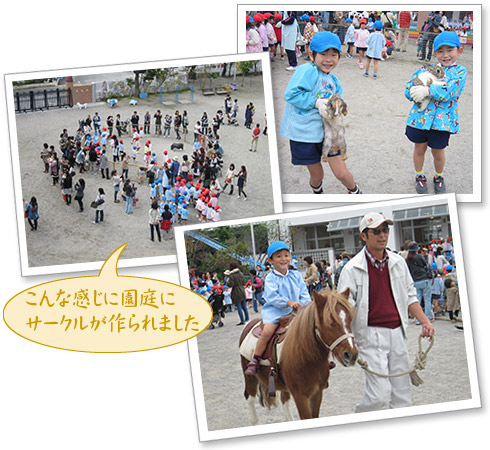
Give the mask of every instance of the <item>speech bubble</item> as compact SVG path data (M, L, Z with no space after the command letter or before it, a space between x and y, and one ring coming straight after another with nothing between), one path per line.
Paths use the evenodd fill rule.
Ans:
M213 315L211 306L203 297L184 287L168 282L147 278L117 275L117 263L126 243L111 254L102 267L98 275L61 279L34 286L19 293L10 299L4 307L4 321L11 330L22 337L38 344L65 350L99 353L115 353L151 350L177 344L197 336L209 326Z

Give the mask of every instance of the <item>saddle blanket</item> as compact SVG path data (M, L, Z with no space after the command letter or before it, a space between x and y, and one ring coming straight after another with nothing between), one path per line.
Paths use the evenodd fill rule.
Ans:
M254 336L253 331L256 327L261 326L259 321L250 331L244 339L239 349L240 354L245 358L250 361L253 359L254 354L256 345L258 338ZM281 363L281 358L282 342L277 345L277 350L278 362ZM265 359L260 359L260 365L269 366L271 365L269 360Z

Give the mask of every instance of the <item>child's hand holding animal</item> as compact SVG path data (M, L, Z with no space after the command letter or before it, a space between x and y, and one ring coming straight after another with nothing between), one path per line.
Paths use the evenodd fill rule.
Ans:
M329 99L320 98L316 100L315 105L315 109L316 107L319 111L319 113L323 118L327 118L327 106Z
M410 95L415 103L420 102L424 99L430 96L430 87L426 86L414 86L410 88Z

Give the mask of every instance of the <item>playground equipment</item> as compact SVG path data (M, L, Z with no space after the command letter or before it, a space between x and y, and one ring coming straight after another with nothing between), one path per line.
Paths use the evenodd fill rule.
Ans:
M206 236L194 231L186 231L185 234L195 239L200 241L209 246L217 250L224 251L231 255L231 256L239 261L244 264L248 264L250 268L254 268L257 266L264 270L265 266L260 262L250 257L241 256L232 250L228 247L216 240Z
M160 87L160 104L168 106L178 104L188 104L193 103L194 99L194 85L188 86L183 86L175 85L175 96L173 100L173 92L165 92L163 87ZM185 92L189 92L189 98L183 98ZM170 94L165 98L166 93Z
M222 87L217 87L215 90L216 94L224 94L229 93L232 91L238 90L239 87L238 84L234 83L229 83L231 84L224 84L220 86Z

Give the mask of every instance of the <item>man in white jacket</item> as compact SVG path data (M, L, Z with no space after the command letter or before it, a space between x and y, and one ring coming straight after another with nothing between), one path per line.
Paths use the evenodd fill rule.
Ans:
M360 234L366 246L344 266L339 279L338 291L343 292L348 288L350 292L350 300L357 310L352 325L360 358L368 363L368 367L373 371L384 374L394 374L403 372L409 369L408 349L406 336L409 313L418 319L422 326L421 335L430 338L434 333L431 322L424 313L417 299L415 288L405 260L395 253L386 250L389 234L389 226L394 222L377 213L373 212L365 215L360 222ZM411 406L409 375L392 378L384 378L366 372L366 388L364 396L356 407L356 412L362 412Z

